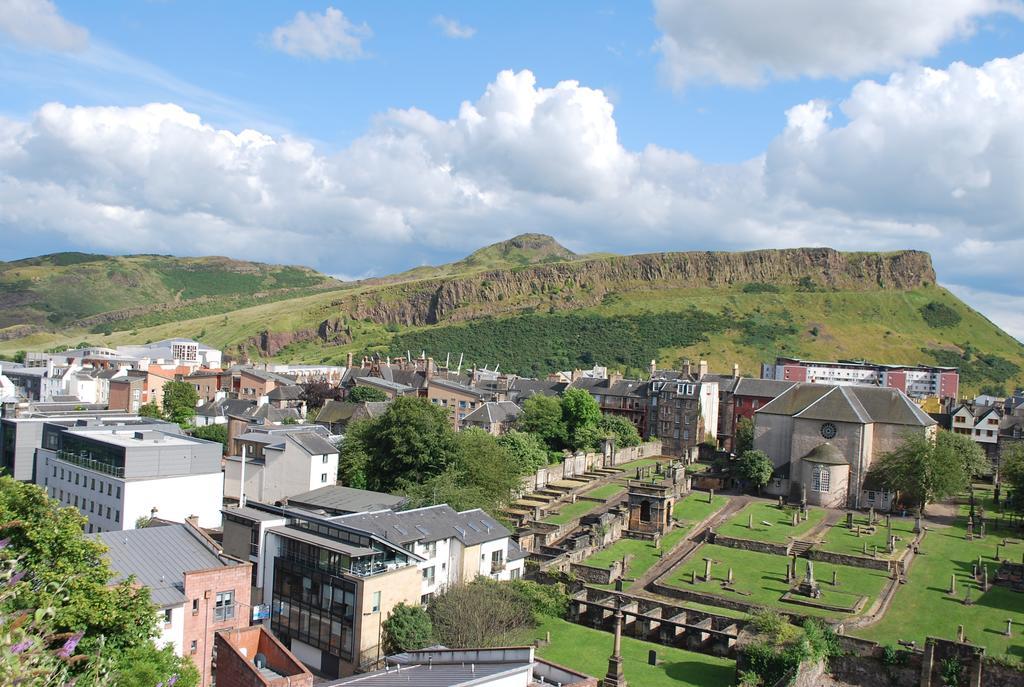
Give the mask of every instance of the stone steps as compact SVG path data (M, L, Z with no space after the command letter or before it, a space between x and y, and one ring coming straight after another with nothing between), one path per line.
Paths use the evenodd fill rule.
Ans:
M790 549L790 555L799 557L803 557L814 545L814 542L799 540L795 540Z

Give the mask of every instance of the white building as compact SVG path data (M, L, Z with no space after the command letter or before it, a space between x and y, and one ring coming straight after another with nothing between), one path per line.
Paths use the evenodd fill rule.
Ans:
M117 354L138 359L142 368L148 367L149 363L183 365L198 368L220 368L222 363L222 352L218 350L194 340L182 338L174 338L141 345L126 345L117 347Z
M235 439L240 448L240 454L225 457L225 497L242 501L241 486L244 478L244 499L266 503L274 503L292 496L337 483L339 451L329 440L329 432L320 425L295 425L276 427L253 427Z
M133 529L139 519L157 516L166 520L184 521L188 516L197 516L200 527L219 527L223 497L223 476L220 465L222 444L174 433L160 427L118 426L66 426L48 423L43 426L42 447L35 452L34 483L44 486L51 497L76 508L88 519L87 532Z
M827 361L816 361L779 357L774 365L766 364L762 366L762 378L794 382L803 382L832 385L858 385L896 388L913 398L937 397L941 399L958 397L959 388L959 376L957 368L923 365L884 364L853 360Z

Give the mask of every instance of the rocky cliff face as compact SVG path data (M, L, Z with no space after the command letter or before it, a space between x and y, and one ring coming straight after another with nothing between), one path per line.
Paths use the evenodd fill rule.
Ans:
M759 282L780 285L796 285L808 279L820 288L848 290L909 289L936 282L929 254L916 251L885 253L843 253L827 248L801 249L767 250L738 253L702 252L648 254L548 264L478 273L452 279L434 279L391 286L335 300L332 304L333 317L368 318L383 324L420 325L463 321L482 316L516 312L527 308L566 309L598 305L607 294L621 291L725 286ZM323 322L320 329L337 327L336 318Z

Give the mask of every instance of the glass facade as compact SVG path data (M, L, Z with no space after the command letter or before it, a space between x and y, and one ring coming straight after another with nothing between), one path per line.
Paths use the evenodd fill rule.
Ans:
M279 636L300 641L346 661L352 661L354 649L354 615L356 588L355 584L317 566L301 562L294 557L278 556L275 561L271 630ZM332 553L313 546L289 541L288 543L311 549L305 552L305 561L319 560L322 554Z

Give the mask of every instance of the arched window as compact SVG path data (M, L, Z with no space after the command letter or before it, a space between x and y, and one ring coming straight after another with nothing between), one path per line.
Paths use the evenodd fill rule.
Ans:
M830 488L830 473L828 469L824 467L816 467L812 473L812 490L818 492L829 492Z
M651 522L651 507L650 502L645 500L640 505L640 512L639 516L641 522Z

